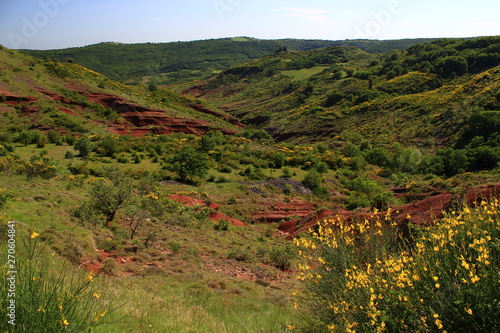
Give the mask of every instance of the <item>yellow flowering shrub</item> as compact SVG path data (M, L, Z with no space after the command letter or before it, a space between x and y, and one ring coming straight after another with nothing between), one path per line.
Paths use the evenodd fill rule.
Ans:
M4 215L0 215L0 229L3 233L0 244L0 257L2 261L0 268L0 315L2 319L0 323L0 332L77 332L86 332L106 322L109 303L103 295L98 294L94 282L94 274L88 275L79 267L53 267L51 259L39 233L34 230L24 230L25 224L11 221Z
M302 310L309 322L311 331L324 332L491 332L500 330L500 320L497 315L500 310L500 203L496 199L474 207L465 206L458 212L451 212L432 226L427 228L410 227L409 236L403 238L400 226L387 215L374 214L363 221L348 224L339 218L321 221L309 236L295 239L301 259L298 276L305 286L304 291L297 293L298 308Z

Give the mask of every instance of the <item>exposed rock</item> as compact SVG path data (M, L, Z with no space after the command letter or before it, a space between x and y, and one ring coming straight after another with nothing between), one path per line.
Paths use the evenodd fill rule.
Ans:
M5 104L10 105L14 105L14 106L19 104L26 103L36 102L38 100L36 97L30 96L20 96L11 92L4 90L0 90L0 102L2 102Z
M217 130L212 127L210 122L193 119L189 119L170 117L166 110L144 107L138 104L127 101L125 99L112 95L100 93L90 93L86 96L91 102L100 104L115 111L132 125L115 125L108 127L111 132L118 134L132 135L142 137L148 133L159 134L184 133L199 136L203 135L210 131ZM223 133L228 134L236 134L235 130L218 129ZM209 109L204 109L206 113Z
M290 185L292 189L292 192L303 195L310 195L312 194L311 190L298 181L287 178L280 178L278 179L272 179L264 181L253 182L249 182L245 181L240 183L245 185L250 186L249 190L254 193L261 194L265 193L264 189L258 190L260 186L271 185L281 190L285 190L286 185Z
M303 201L297 199L293 199L288 203L279 203L259 204L265 208L265 210L254 213L253 217L256 222L265 223L273 223L294 218L304 218L314 213L316 209L316 204L311 202Z
M449 193L444 193L438 194L411 204L391 208L391 218L401 226L404 232L407 232L407 227L408 223L420 225L431 225L435 220L443 217L444 213L452 207L454 202L465 202L471 205L475 205L494 197L499 198L500 194L500 183L493 185L485 185L471 188L456 196ZM378 216L384 216L387 212L370 213L339 211L335 212L326 210L320 212L308 215L300 219L283 223L279 227L279 231L286 234L291 238L316 226L318 221L327 218L339 218L348 223L354 223L359 220L372 219Z

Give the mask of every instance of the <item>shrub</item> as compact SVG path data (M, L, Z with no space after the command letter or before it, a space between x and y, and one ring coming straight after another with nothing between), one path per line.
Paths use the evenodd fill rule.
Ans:
M111 135L106 135L101 141L98 145L98 147L102 149L104 153L105 157L106 156L112 157L115 154L119 152L119 150L118 141Z
M227 231L229 230L230 222L224 219L221 219L214 227L215 230L222 231Z
M280 169L281 168L285 165L286 160L286 156L282 153L275 153L272 158L274 168Z
M69 151L66 151L65 156L64 158L67 159L73 159L74 157L74 156L73 152Z
M3 319L0 322L0 332L47 332L51 333L67 331L72 332L82 332L103 324L107 317L108 312L106 303L98 293L93 282L95 278L93 274L85 274L82 270L65 266L57 268L51 266L43 244L39 241L38 234L33 231L17 248L17 259L14 264L15 268L0 267L0 283L3 291L0 296L0 314ZM8 307L13 299L15 299L15 326L8 322ZM11 297L7 291L14 275L15 279L15 298ZM2 253L7 253L6 246L2 243ZM15 275L7 271L17 271ZM16 228L19 234L21 228ZM2 223L6 223L2 217Z
M273 141L273 139L269 133L264 130L260 129L248 128L246 130L239 134L239 136L249 139L254 140L260 140Z
M318 162L314 167L318 173L324 173L328 172L328 165L324 162Z
M105 171L105 179L97 179L92 182L88 193L89 199L83 202L81 206L75 211L75 215L80 218L83 222L90 221L96 224L102 218L106 220L108 225L113 220L118 210L122 207L129 201L132 194L132 179L118 170L109 169Z
M0 208L4 206L7 202L9 200L13 198L14 197L14 193L13 191L9 191L3 188L0 188Z
M296 249L291 245L288 244L280 247L275 247L270 253L270 258L274 265L278 268L282 270L287 270L291 269L292 264L293 260L297 257Z
M285 169L284 167L282 171L283 173L283 174L281 178L291 178L294 174L294 173L289 167L285 167Z
M302 183L313 191L319 189L320 186L322 181L320 174L314 169L311 169L306 175L303 180Z
M24 163L24 167L21 171L26 174L29 179L36 177L41 177L45 179L49 179L57 176L58 171L57 168L57 164L53 159L44 158L32 157L30 161Z
M389 212L384 217L381 213L355 223L344 223L341 218L321 221L311 236L294 240L301 253L300 271L298 278L304 283L306 290L300 297L302 307L310 325L307 331L323 332L373 332L377 331L400 332L474 332L499 331L500 321L497 314L500 310L500 252L499 248L500 228L500 203L497 198L488 203L484 201L476 207L465 206L461 211L449 213L428 229L410 228L412 243L405 240Z
M178 242L174 241L171 241L167 244L170 249L174 255L180 253L181 247L181 246Z

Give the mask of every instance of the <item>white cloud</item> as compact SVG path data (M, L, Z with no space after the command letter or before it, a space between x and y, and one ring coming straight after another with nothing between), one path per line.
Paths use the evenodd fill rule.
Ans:
M282 7L276 10L281 12L283 16L296 18L304 21L318 23L330 23L331 21L326 14L330 12L329 10L308 8L298 8L286 7Z

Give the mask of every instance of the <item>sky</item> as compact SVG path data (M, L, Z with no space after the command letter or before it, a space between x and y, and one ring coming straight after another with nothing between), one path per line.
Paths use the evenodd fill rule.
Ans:
M243 36L265 39L291 38L340 40L349 39L391 39L433 37L470 37L500 35L500 0L465 1L461 0L247 0L0 0L0 44L12 49L57 49L81 46L110 41L128 43L185 41L228 37Z

